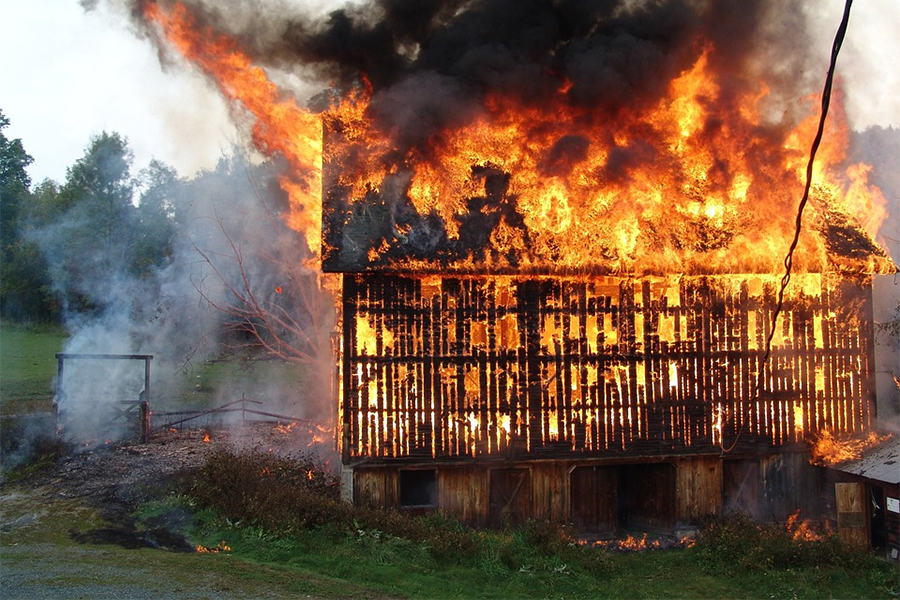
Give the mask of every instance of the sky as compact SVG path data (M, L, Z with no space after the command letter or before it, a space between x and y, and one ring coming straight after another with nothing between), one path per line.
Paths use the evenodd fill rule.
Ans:
M77 0L5 0L0 11L0 107L11 123L5 133L8 138L20 138L34 162L28 170L35 184L46 178L64 182L67 168L83 155L93 135L116 131L127 138L135 156L135 170L145 167L153 157L175 167L181 176L191 176L199 169L213 167L221 155L235 144L244 144L246 137L231 124L225 103L203 78L189 67L175 65L163 70L149 41L137 38L124 16L102 0L97 8L86 13ZM847 82L847 109L852 127L859 130L873 125L900 126L900 34L900 3L895 0L857 0L854 4L848 33L837 69ZM813 24L821 34L821 51L827 58L843 6L843 0L816 0Z

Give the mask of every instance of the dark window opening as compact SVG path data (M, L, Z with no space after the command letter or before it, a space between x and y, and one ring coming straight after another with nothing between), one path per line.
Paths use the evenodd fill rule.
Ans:
M404 507L427 506L437 506L437 493L436 470L407 470L400 472L400 505Z

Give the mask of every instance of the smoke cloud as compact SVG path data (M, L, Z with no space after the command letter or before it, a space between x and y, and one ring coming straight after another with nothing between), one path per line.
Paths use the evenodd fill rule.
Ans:
M121 238L105 252L93 248L81 255L59 241L72 238L61 232L84 227L78 205L32 235L51 264L60 266L51 273L60 292L76 280L80 305L65 307L65 325L71 336L63 347L66 354L148 354L152 356L150 401L157 426L167 411L188 409L193 394L214 395L214 407L246 397L253 408L280 415L326 422L331 416L329 339L297 338L293 331L279 331L285 343L310 354L307 367L273 368L271 362L257 362L261 354L244 350L255 343L236 310L249 296L276 314L283 310L306 332L333 330L333 306L328 296L319 291L317 275L301 268L302 260L311 256L303 237L285 226L280 216L286 209L286 197L276 181L283 167L275 163L254 164L250 157L238 153L222 158L216 169L200 173L191 180L174 179L156 193L166 194L175 225L173 253L165 265L136 277L117 260L130 243ZM57 382L60 421L67 438L80 442L114 439L134 435L135 420L117 417L126 405L145 398L143 360L75 358L65 360L62 382ZM245 365L241 374L224 379L224 386L211 390L204 388L217 385L200 378L200 367L224 355ZM73 273L66 266L81 265L84 273Z
M186 4L204 28L233 37L255 63L266 68L277 81L279 72L306 83L295 92L308 96L325 87L347 91L364 79L372 86L370 113L381 130L395 139L400 151L425 148L430 135L473 119L491 96L499 93L527 105L539 105L565 87L566 101L576 107L590 107L594 119L614 119L619 111L639 109L657 101L673 78L691 66L706 48L712 48L711 58L725 99L758 84L764 70L767 83L776 83L770 93L771 117L777 120L796 118L792 101L818 89L827 55L813 48L806 2L673 1L613 0L594 2L579 0L438 0L430 3L413 0L376 0L365 3L349 3L330 10L281 2L231 2L226 6L204 0L187 0ZM130 5L139 27L144 0Z
M393 141L397 157L428 153L429 141L445 129L465 125L483 113L488 102L498 93L525 106L538 106L565 89L564 98L572 107L590 107L588 119L602 122L657 102L675 76L689 68L708 47L721 91L719 101L729 103L765 79L771 86L762 130L793 126L801 115L797 99L819 92L827 58L808 27L814 4L803 1L775 2L660 0L559 0L550 2L534 0L376 0L364 3L306 6L285 2L186 0L201 27L232 36L255 63L266 68L272 78L314 104L327 96L313 97L324 89L346 92L365 82L373 88L369 111L377 127ZM119 281L95 286L104 298L116 298L99 323L81 326L70 348L118 348L171 356L207 356L218 342L217 325L221 318L212 305L227 301L229 291L196 251L205 248L216 256L234 256L236 240L254 287L275 303L288 273L271 268L267 255L289 262L306 251L291 232L279 229L263 206L284 202L272 178L261 188L255 176L241 178L224 166L190 184L176 259L151 282ZM541 169L548 175L566 171L583 158L590 140L570 135L552 146ZM656 159L652 147L637 143L617 148L602 175L612 181L624 176L634 165ZM431 251L446 233L434 215L422 215L414 234L427 229L430 233L410 242ZM117 3L129 9L143 34L142 8L149 0ZM518 215L502 206L498 213L515 229ZM406 174L401 167L395 176L401 197ZM393 222L403 222L405 206L396 206ZM705 124L706 135L717 135L716 122Z

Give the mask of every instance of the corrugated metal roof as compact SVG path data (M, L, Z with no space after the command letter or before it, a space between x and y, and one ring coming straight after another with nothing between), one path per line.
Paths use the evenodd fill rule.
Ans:
M833 468L839 471L852 474L887 483L894 484L900 483L900 436L894 435L885 442L867 451L858 459L835 465Z

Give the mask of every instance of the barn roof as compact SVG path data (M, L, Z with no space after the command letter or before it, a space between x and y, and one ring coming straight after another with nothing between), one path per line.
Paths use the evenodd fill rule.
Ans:
M894 485L900 483L900 437L893 435L889 439L865 452L860 458L833 466L835 470Z

